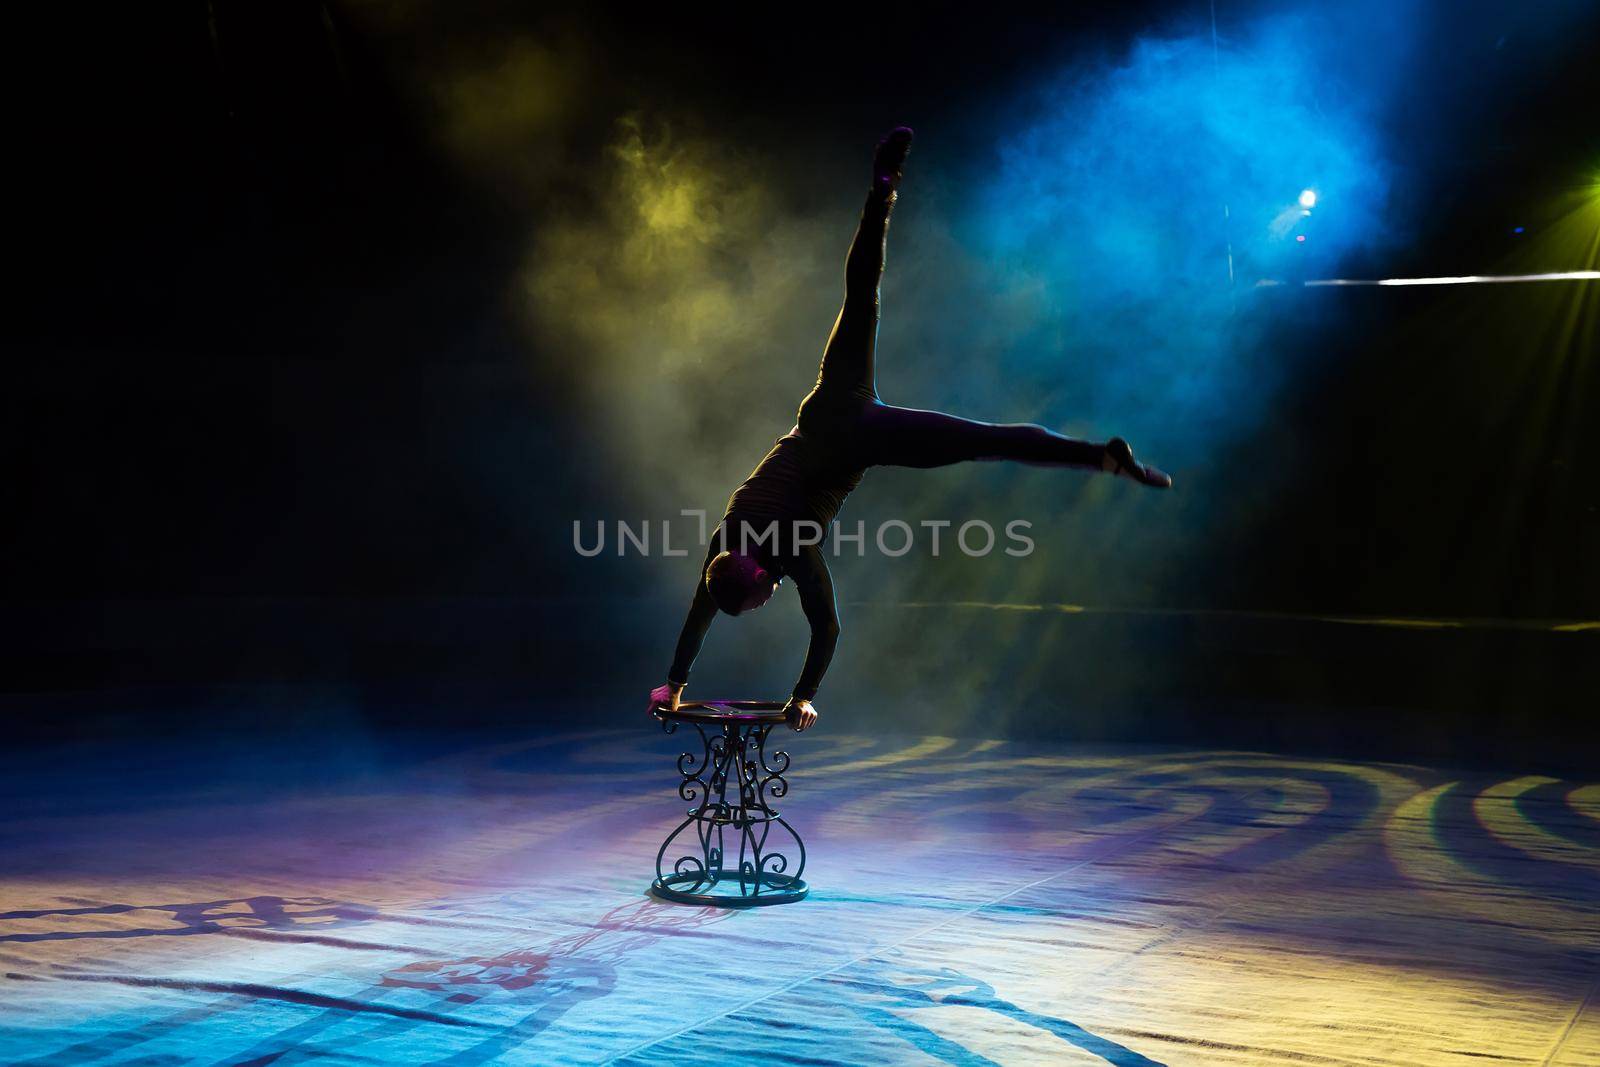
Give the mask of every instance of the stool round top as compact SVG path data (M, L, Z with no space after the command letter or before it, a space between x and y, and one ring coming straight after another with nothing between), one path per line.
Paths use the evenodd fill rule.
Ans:
M660 707L655 710L655 715L662 720L706 724L746 724L781 723L785 721L784 710L785 702L750 700L708 700L682 702L676 710Z

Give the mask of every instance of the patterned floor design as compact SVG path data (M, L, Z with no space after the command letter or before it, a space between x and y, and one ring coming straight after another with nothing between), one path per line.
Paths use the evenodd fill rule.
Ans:
M643 896L657 846L683 810L674 763L686 740L653 728L455 745L369 760L339 748L280 783L193 772L193 756L152 744L146 763L65 791L49 767L14 768L0 844L0 1062L8 1064L595 1064L1471 1064L1600 1065L1600 786L1536 776L1488 775L1233 752L1047 747L992 741L835 735L823 728L783 740L793 759L784 811L806 837L811 898L785 907L732 912L667 904ZM28 774L57 786L46 796L26 791Z

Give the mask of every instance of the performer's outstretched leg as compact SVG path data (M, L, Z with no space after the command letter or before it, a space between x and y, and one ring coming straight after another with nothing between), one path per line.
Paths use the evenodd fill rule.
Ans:
M859 439L864 459L871 465L886 465L928 469L967 461L1006 460L1037 465L1087 468L1125 475L1152 487L1168 488L1172 480L1163 472L1135 461L1126 442L1117 437L1104 444L1074 439L1033 424L989 424L932 411L873 405L859 412Z
M879 313L879 290L883 272L888 222L912 136L912 130L900 126L879 143L874 159L873 182L847 257L845 299L826 346L815 389L807 400L816 399L829 403L850 400L876 400L875 373L875 346Z
M1009 460L1041 465L1092 468L1125 475L1152 486L1167 487L1171 478L1135 462L1127 443L1115 438L1103 445L1069 438L1039 426L1022 424L992 425L930 411L889 407L880 402L875 387L875 347L888 221L912 138L912 130L899 126L878 144L873 163L873 183L846 260L846 299L828 340L816 385L802 403L798 420L800 431L850 455L860 466L887 465L927 468L980 459Z

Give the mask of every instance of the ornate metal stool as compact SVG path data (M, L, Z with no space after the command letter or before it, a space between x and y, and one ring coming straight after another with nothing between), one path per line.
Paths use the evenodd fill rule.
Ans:
M729 907L744 907L788 903L805 898L809 888L802 878L806 850L798 834L768 802L786 795L789 754L776 750L769 761L764 745L772 728L784 724L783 703L760 701L705 701L683 703L675 712L659 708L656 714L670 735L680 723L694 726L702 743L701 753L685 752L678 759L680 798L695 804L658 850L652 894L676 902ZM791 874L789 856L777 849L788 842L769 836L777 825L793 840L798 860ZM675 841L690 827L694 827L694 846L686 839L677 847L686 853L673 860L667 859ZM728 864L728 838L737 835L737 864Z

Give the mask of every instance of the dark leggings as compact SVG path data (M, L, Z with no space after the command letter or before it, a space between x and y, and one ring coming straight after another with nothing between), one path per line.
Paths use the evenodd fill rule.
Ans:
M801 404L798 423L802 435L820 440L855 467L879 465L929 468L976 460L1006 460L1049 466L1100 467L1103 446L1070 438L1033 424L989 424L933 411L894 407L881 402L875 386L875 349L888 222L894 199L870 193L846 260L846 297L826 346L816 385Z

